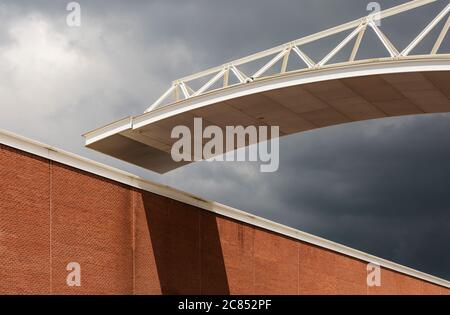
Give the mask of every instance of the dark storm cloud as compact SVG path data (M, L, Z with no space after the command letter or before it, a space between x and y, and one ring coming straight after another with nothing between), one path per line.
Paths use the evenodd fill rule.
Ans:
M323 140L316 141L309 152L300 150L289 155L289 160L279 177L281 184L279 199L290 205L295 205L301 214L303 209L314 216L314 220L309 227L302 224L301 219L297 220L298 227L350 245L419 269L433 268L434 273L449 278L450 206L449 190L450 184L450 138L446 136L450 133L450 115L403 119L402 123L385 126L381 125L376 135L364 134L367 123L341 128L339 133L331 131L321 135ZM300 140L292 139L292 145L301 144ZM298 163L305 166L295 168ZM303 176L302 168L307 176Z
M76 29L68 28L65 23L67 1L46 0L12 1L1 0L0 7L0 102L2 108L0 126L74 152L279 222L416 268L420 270L450 279L449 221L450 196L447 192L450 182L450 117L446 115L382 120L334 127L295 135L282 140L280 170L274 174L260 174L258 165L245 163L198 163L162 176L147 172L83 148L80 134L128 115L139 114L168 87L174 79L364 16L368 1L354 0L272 0L218 1L203 0L183 1L79 1L82 9L82 28ZM415 13L384 21L383 29L402 49L447 1L442 0ZM375 40L364 43L363 56L369 56L382 46ZM321 47L313 45L304 49L316 58L326 53ZM378 1L384 9L405 2L399 0Z

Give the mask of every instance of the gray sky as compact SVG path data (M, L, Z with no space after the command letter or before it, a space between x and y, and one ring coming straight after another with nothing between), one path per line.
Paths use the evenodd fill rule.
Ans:
M450 115L430 115L379 120L332 127L299 134L282 139L280 169L276 174L259 174L259 165L254 163L197 163L161 176L126 164L84 148L80 134L126 116L140 114L167 88L172 80L366 15L367 0L272 0L112 1L81 1L81 28L71 28L66 25L66 1L24 1L0 0L0 127L87 157L270 219L444 278L450 279L450 157ZM423 9L383 22L382 29L402 48L419 32L448 1L442 0ZM363 45L362 56L370 56L381 49L378 42L367 40ZM317 58L326 53L322 46L305 47L305 51ZM405 1L378 1L384 9ZM430 41L426 40L419 50L426 49ZM444 48L450 47L447 37Z

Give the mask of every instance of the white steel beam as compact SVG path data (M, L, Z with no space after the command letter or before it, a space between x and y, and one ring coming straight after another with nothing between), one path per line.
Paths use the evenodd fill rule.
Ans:
M229 67L226 67L223 79L223 87L227 87L229 84L229 74L230 70Z
M173 92L175 88L175 85L172 85L162 96L149 107L147 109L145 112L148 112L153 110L157 107Z
M292 48L288 48L288 50L286 54L284 55L283 60L281 67L281 71L279 72L284 73L287 71L287 67Z
M377 36L383 44L388 51L390 53L391 57L395 57L399 55L399 53L397 49L378 27L377 27L373 21L372 20L369 24L370 26L374 31Z
M251 77L256 78L257 78L261 76L263 74L269 69L286 55L289 51L289 49L285 49L285 50L281 52L272 59L267 63Z
M184 84L188 91L190 95L193 95L195 92L190 86L185 83L186 84Z
M354 30L337 46L324 58L318 63L319 67L324 65L332 58L344 47L361 31L364 26L361 24Z
M231 70L238 79L240 82L241 83L245 83L246 81L246 79L240 71L233 65L230 68Z
M174 95L175 101L179 101L180 99L180 89L178 84L176 84L175 87L174 91Z
M352 51L349 61L354 61L358 52L367 27L365 24L362 29L360 31L357 38Z
M184 82L181 82L179 85L181 89L181 91L182 91L185 98L186 99L187 99L191 97L189 92Z
M308 67L309 68L313 68L315 65L314 61L296 46L295 46L292 48L294 51L302 60Z
M222 78L226 71L228 71L225 69L223 69L212 78L196 92L192 95L195 96L196 96L202 93L208 89L221 78Z
M411 51L419 44L426 35L428 35L431 30L450 12L450 4L448 4L444 10L440 12L414 40L402 51L401 55L404 56L408 56Z
M432 55L437 54L438 51L444 39L445 38L450 27L450 14L449 16L446 23L443 28L433 48L431 52Z

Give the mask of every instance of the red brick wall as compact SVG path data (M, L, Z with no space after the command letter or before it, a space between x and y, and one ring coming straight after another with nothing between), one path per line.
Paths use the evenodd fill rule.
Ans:
M5 294L253 294L449 294L450 290L389 270L382 269L382 287L369 289L366 284L366 263L349 257L213 214L204 210L134 188L0 145L0 293ZM81 266L81 287L68 287L66 283L68 262L78 262Z
M19 153L1 146L0 151L0 292L5 294L14 293L30 293L43 294L50 291L50 227L49 222L50 206L49 162L43 159Z
M78 293L102 293L113 294L118 293L133 294L133 250L132 246L133 236L133 193L128 187L74 170L63 165L51 163L51 231L52 292L57 294ZM82 276L82 287L67 287L66 282L66 264L72 261L78 262L81 266Z

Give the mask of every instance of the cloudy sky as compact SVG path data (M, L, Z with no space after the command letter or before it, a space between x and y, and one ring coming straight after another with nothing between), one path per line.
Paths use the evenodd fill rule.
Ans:
M69 27L66 22L68 0L30 1L0 0L0 127L87 157L249 212L290 226L450 280L450 115L431 115L379 120L332 127L299 134L282 139L279 172L272 174L261 174L257 163L197 163L164 175L148 172L84 148L81 134L126 116L140 114L167 88L172 80L366 15L367 0L235 0L81 1L81 27ZM401 49L445 6L448 0L440 0L433 4L397 19L387 20L382 28ZM378 1L384 9L404 2L404 0ZM327 52L319 47L311 47L308 52L314 57ZM361 54L369 54L377 49L369 40ZM444 47L449 47L448 37Z

